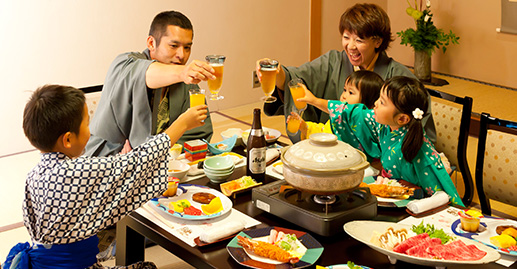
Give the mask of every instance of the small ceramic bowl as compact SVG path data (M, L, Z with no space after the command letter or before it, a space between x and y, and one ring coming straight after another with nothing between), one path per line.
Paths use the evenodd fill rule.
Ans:
M278 139L281 135L281 132L277 130L265 127L263 127L264 132L266 141L268 143L272 143L278 140ZM244 145L247 145L248 136L249 136L250 129L246 129L248 130L243 131L242 136L242 140Z
M204 162L203 167L209 170L216 171L226 171L234 167L234 162L232 157L230 156L214 156L216 157L207 158Z
M211 182L215 183L219 183L224 182L233 174L234 170L235 169L233 169L228 172L222 173L214 173L205 170L205 175L209 178Z
M235 141L235 146L238 146L243 145L242 135L243 131L241 128L230 128L220 133L223 140L225 140L235 135L237 136L236 143Z
M170 158L173 160L177 158L181 153L182 151L182 147L184 147L180 144L174 144L170 149L169 154L170 152Z
M168 171L168 176L176 177L177 178L181 179L185 177L190 168L191 167L187 164L181 161L177 160L171 160L170 162L169 160Z

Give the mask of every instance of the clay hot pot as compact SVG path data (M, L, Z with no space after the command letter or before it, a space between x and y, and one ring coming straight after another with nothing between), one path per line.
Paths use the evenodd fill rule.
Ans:
M281 157L283 164L283 174L287 183L300 190L315 194L324 195L338 194L355 189L362 182L364 175L364 171L369 165L364 153L344 142L338 141L336 135L325 133L318 133L310 136L309 139L301 141L287 148L282 152Z

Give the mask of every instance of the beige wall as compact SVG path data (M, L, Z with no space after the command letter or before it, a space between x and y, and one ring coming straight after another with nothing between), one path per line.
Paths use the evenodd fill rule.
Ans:
M453 1L443 0L433 0L432 5L433 17L437 27L447 30L452 29L460 38L460 44L450 47L445 54L438 52L433 55L432 70L445 73L510 87L517 88L517 35L497 33L496 28L500 27L501 17L501 6L500 1L468 0L457 0ZM396 20L392 19L392 26L394 33L415 25L409 16L405 15L406 1L398 0L396 1L388 1L388 12L391 18L401 18ZM407 65L413 65L413 57L411 48L399 45L399 38L389 53L394 57Z
M2 128L0 135L0 156L32 149L21 130L23 109L31 91L42 85L49 83L65 84L80 87L102 84L109 65L117 54L129 51L142 51L145 47L145 42L151 20L160 11L173 9L181 11L190 18L194 25L195 37L191 59L203 59L206 54L223 54L227 56L224 80L221 94L226 98L218 103L209 102L210 109L217 110L257 101L263 94L260 88L252 89L252 73L257 59L264 57L276 58L281 62L298 65L308 60L309 50L309 0L261 1L223 0L218 1L204 0L193 1L165 0L144 1L140 0L102 0L80 1L54 0L20 0L16 1L0 1L0 50L3 54L0 66L1 81L0 94L0 121ZM287 9L292 14L298 14L295 20L285 14ZM201 83L201 87L206 87L206 83Z
M501 8L500 1L468 0L432 0L432 10L436 26L447 31L452 30L460 37L460 45L449 46L445 54L437 50L432 59L432 70L443 73L514 88L517 88L517 35L497 33L496 28L500 27L501 17ZM406 0L372 1L385 8L391 20L392 31L396 39L388 50L389 55L401 63L412 66L414 57L412 48L400 45L400 38L396 37L396 32L415 26L413 20L404 12L408 5ZM352 1L324 0L323 4L322 39L322 54L331 49L342 49L337 28L340 16L346 8L359 1Z

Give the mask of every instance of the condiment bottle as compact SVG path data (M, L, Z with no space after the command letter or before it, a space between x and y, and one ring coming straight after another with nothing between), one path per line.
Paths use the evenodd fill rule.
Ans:
M247 144L247 176L250 176L258 182L264 182L265 178L266 164L266 142L263 130L261 124L261 111L259 108L255 108L253 114L253 120L252 127L249 134Z

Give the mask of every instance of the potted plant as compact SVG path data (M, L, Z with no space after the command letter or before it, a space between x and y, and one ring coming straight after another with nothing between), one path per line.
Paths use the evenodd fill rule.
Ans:
M436 48L441 49L444 53L450 44L459 44L459 38L450 29L449 33L445 33L442 29L438 29L433 23L432 18L432 14L430 9L431 5L430 0L427 0L424 8L423 5L423 0L420 0L420 5L418 8L417 0L415 0L414 8L408 0L409 7L405 10L407 14L414 18L416 25L416 30L412 28L409 28L403 31L397 32L397 34L401 39L401 44L406 46L409 44L415 50L415 59L414 68L415 76L424 82L431 82L431 56Z

